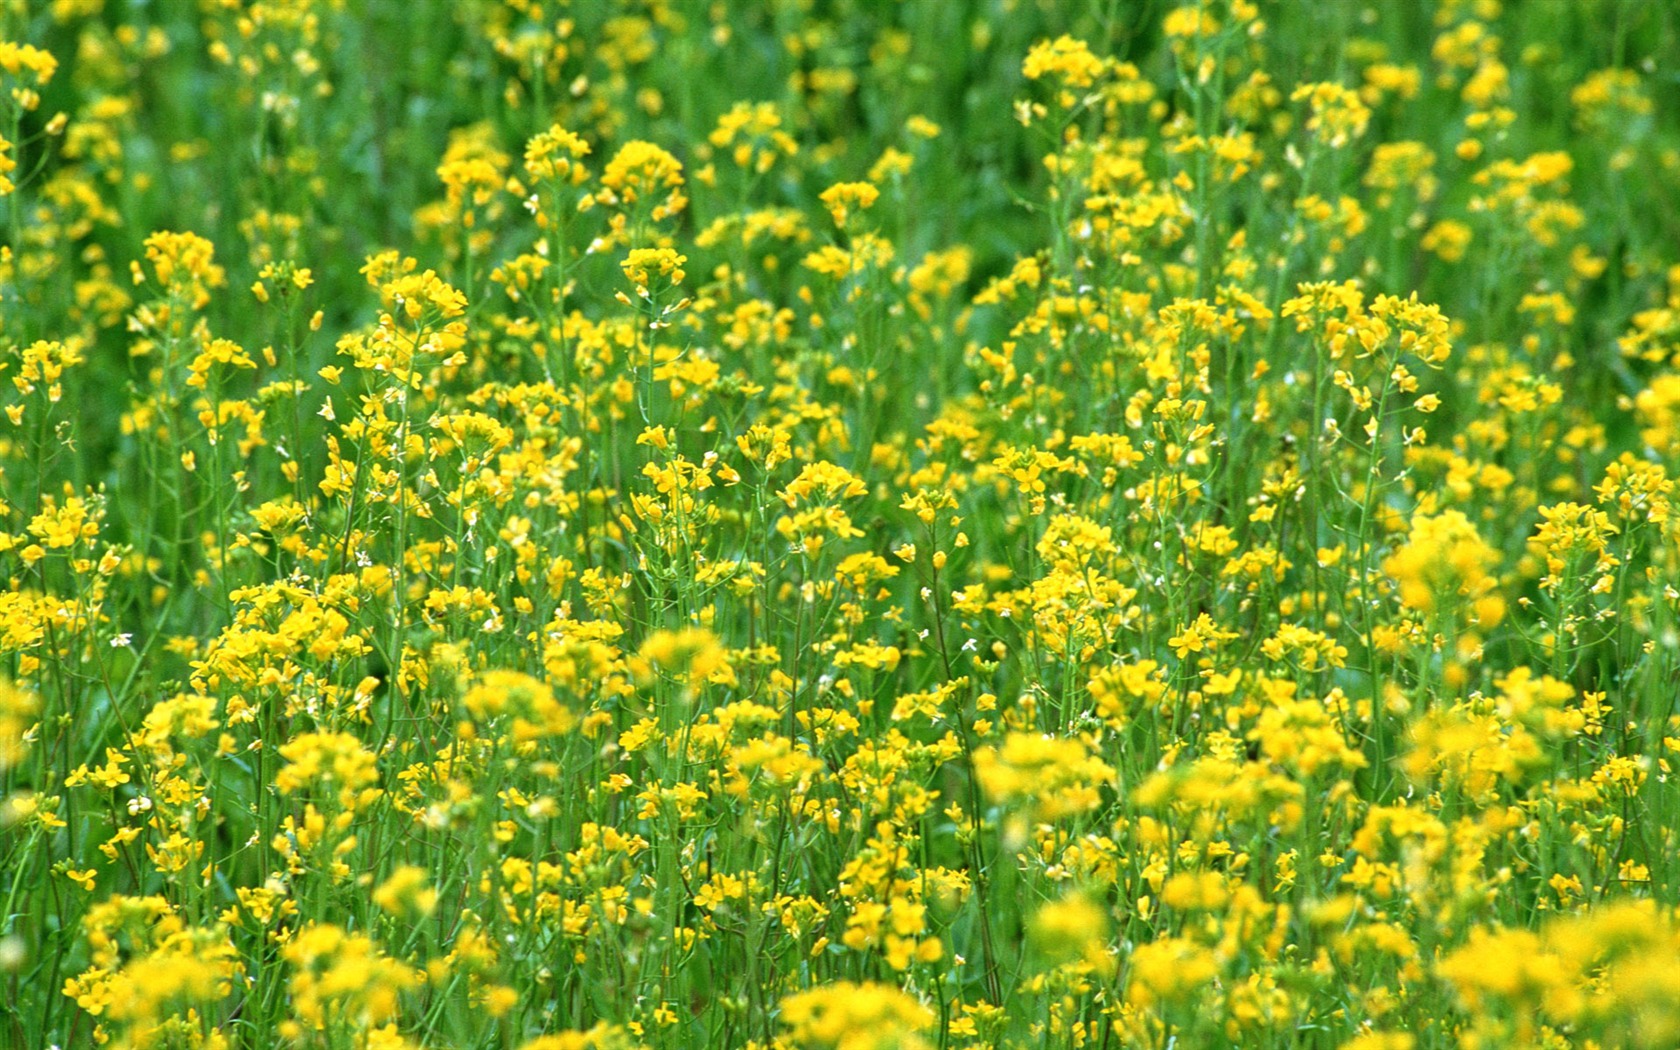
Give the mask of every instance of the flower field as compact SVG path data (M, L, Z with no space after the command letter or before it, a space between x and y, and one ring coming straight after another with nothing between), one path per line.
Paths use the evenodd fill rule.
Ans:
M730 1050L1674 1048L1680 1037L1680 102L1680 7L1660 0L1333 2L1042 0L0 0L0 1048L7 1050Z

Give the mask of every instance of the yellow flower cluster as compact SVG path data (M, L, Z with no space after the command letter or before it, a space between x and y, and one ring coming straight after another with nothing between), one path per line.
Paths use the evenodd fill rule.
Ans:
M1680 131L1666 74L1680 59L1663 4L1622 4L1609 13L1481 0L1358 6L1248 3L744 4L271 0L144 4L0 3L0 808L0 1046L133 1050L923 1050L1311 1046L1325 1050L1660 1049L1679 1042L1680 521L1671 510L1680 457Z

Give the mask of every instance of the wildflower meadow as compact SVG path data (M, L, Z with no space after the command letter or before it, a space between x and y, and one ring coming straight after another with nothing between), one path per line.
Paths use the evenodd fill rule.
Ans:
M555 0L0 0L0 1049L11 1050L731 1050L1675 1048L1680 1035L1680 86L1680 6L1668 0Z

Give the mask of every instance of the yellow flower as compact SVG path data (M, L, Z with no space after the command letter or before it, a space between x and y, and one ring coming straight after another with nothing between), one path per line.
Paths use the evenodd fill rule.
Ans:
M1368 124L1371 113L1357 93L1335 83L1316 83L1299 86L1290 97L1292 101L1307 100L1309 111L1306 128L1314 133L1319 142L1332 147L1340 147L1363 134Z
M1209 949L1186 938L1169 937L1140 945L1124 960L1128 975L1126 995L1128 1002L1142 1008L1185 1003L1210 984L1219 973L1219 962Z
M590 147L583 139L557 124L529 139L524 152L524 168L532 178L560 183L580 184L588 179L588 171L579 161L590 154Z
M1402 605L1428 614L1444 607L1449 611L1462 598L1471 622L1493 627L1503 615L1503 602L1494 592L1498 582L1489 572L1499 564L1499 555L1483 539L1461 511L1448 510L1436 515L1421 515L1414 519L1408 541L1383 561L1383 571L1398 581Z
M920 1034L933 1022L933 1013L915 998L895 988L881 984L840 981L785 997L781 1002L780 1021L788 1029L786 1039L800 1050L923 1050L930 1045Z
M866 181L833 184L821 193L820 199L828 209L835 224L844 229L847 225L853 208L862 211L871 208L879 197L879 189Z
M34 692L19 687L8 680L0 679L0 773L24 760L31 742L30 736L39 707L39 700Z
M342 809L353 810L369 803L379 792L371 787L379 778L375 757L353 734L342 732L304 733L280 747L280 756L287 761L275 776L275 787L284 794L305 793L313 797L335 800Z
M1100 974L1112 973L1115 963L1108 946L1110 914L1085 894L1074 892L1040 906L1028 922L1028 939L1054 965L1081 963Z
M513 740L521 742L568 733L576 724L576 713L557 699L552 689L540 680L519 672L502 670L481 673L463 695L462 706L474 717L485 722L506 714L511 716Z
M654 221L660 221L678 214L686 207L687 199L683 192L682 164L667 151L650 142L635 140L625 144L607 164L600 178L601 190L592 198L586 198L582 206L587 207L597 202L614 207L636 207ZM657 197L662 190L665 196Z
M214 263L214 246L206 239L190 232L158 231L145 240L145 254L157 281L170 296L181 296L193 309L201 309L209 302L211 289L225 285L225 271ZM132 265L134 283L141 284L145 277L138 262Z
M1117 787L1117 774L1113 767L1092 752L1086 742L1078 738L1060 738L1034 733L1010 732L1001 747L985 746L974 754L975 775L989 798L1001 803L1020 805L1037 820L1051 821L1094 811L1101 803L1103 789Z
M1053 41L1041 41L1033 45L1023 63L1022 73L1029 80L1052 78L1068 88L1090 88L1104 71L1104 62L1093 54L1086 42L1065 35Z
M657 283L667 288L674 287L682 282L686 275L682 267L688 262L685 256L669 248L639 248L631 251L621 265L622 271L635 287L637 295L643 299L651 298L650 287ZM654 277L662 279L655 283Z
M373 903L384 911L392 915L431 916L437 902L438 895L436 890L427 887L428 874L424 869L410 865L403 865L394 870L389 877L374 890L371 897Z
M346 1020L356 1029L377 1025L397 1015L401 995L420 984L418 975L410 968L382 954L368 936L348 933L335 925L311 923L296 932L281 949L280 955L292 967L290 1007L293 1015L319 1029L330 1022L341 1023Z
M538 1037L520 1045L519 1050L630 1050L637 1045L629 1032L618 1026L601 1022L586 1031L569 1031Z

